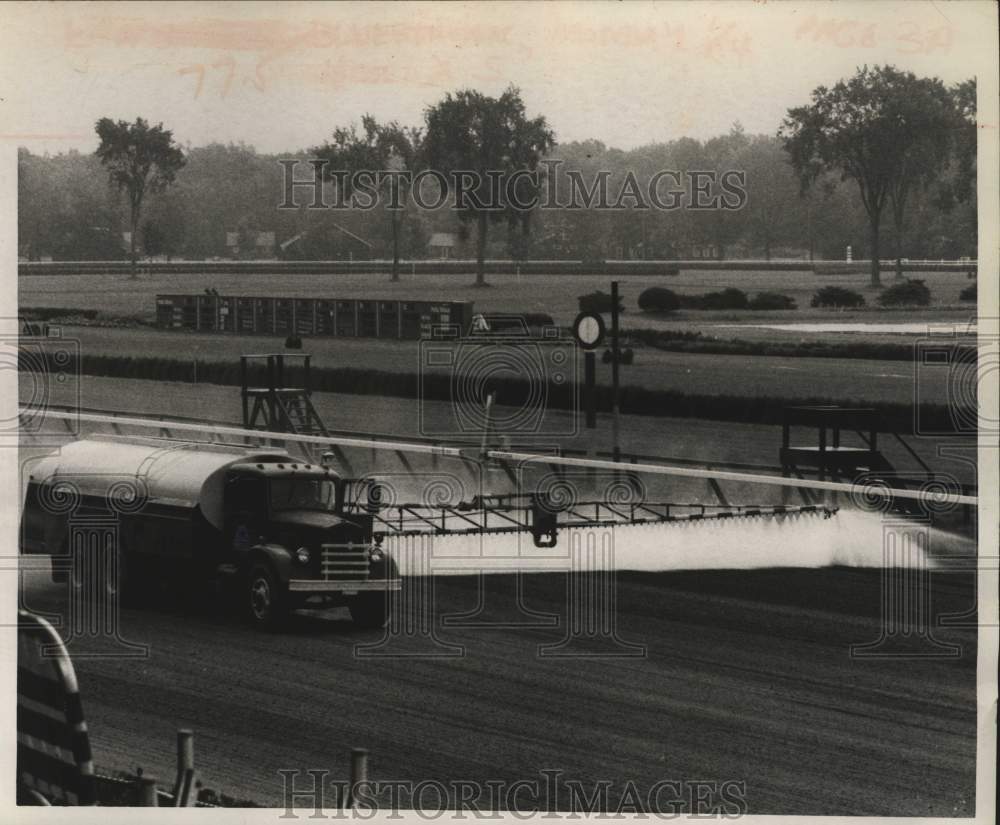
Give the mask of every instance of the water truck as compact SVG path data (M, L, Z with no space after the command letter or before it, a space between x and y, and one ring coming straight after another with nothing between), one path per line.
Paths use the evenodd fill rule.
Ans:
M278 449L110 436L92 436L69 444L35 463L28 480L21 525L21 553L51 557L53 580L84 588L81 559L96 549L105 554L100 581L106 596L128 604L154 582L195 585L195 592L235 596L234 602L254 626L267 629L279 626L291 609L347 605L355 624L367 628L383 628L389 619L390 594L402 587L396 564L373 540L373 507L366 506L372 485L343 479L331 467L303 462Z

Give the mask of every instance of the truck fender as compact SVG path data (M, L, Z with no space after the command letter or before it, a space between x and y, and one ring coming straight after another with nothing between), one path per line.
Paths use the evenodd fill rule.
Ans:
M252 546L246 554L244 572L248 573L254 564L263 561L269 564L280 581L286 583L291 579L292 555L288 549L281 545L269 543Z
M385 579L390 580L399 578L399 572L398 567L394 559L389 555L381 550L381 559L377 562L372 562L370 566L370 576L374 579Z

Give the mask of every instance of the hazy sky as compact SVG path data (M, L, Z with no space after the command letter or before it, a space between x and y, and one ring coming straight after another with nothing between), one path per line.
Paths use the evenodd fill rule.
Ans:
M358 120L364 112L414 125L422 122L422 111L448 91L470 86L494 95L511 82L520 87L530 114L544 113L561 141L595 138L622 148L689 135L700 139L725 131L738 119L749 132L775 132L787 107L806 102L812 88L852 73L862 63L887 63L952 82L969 77L996 48L996 11L992 2L667 3L451 4L337 5L260 3L9 5L3 8L0 140L42 151L96 148L93 124L100 117L162 121L182 144L243 141L267 152L305 148L324 141L336 126Z

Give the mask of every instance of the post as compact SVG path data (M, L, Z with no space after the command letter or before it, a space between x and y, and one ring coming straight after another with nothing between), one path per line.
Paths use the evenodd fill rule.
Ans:
M827 431L825 423L821 423L819 430L819 480L826 480L826 473L827 459L826 455L827 439Z
M484 456L490 447L490 438L492 434L492 408L495 401L495 392L490 391L487 396L484 407L485 417L486 420L482 438L481 449Z
M156 783L155 778L143 775L138 777L135 781L135 805L142 807L158 807L158 801Z
M250 425L249 420L248 393L247 394L248 384L247 359L245 355L240 355L240 362L241 386L241 395L243 419L243 428L248 429Z
M587 350L584 355L584 367L585 377L584 400L586 429L594 429L596 426L596 403L595 380L595 368L596 360L595 353L591 350Z
M194 754L193 731L190 729L179 729L177 733L177 760L178 772L185 770L193 770L194 766Z
M613 395L612 403L613 423L613 461L620 462L620 448L619 437L620 433L619 408L619 320L618 316L619 286L618 281L611 281L611 317L612 373Z
M194 774L194 750L193 731L189 729L179 729L177 733L177 771L173 794L175 807L195 807L197 800L197 792Z
M275 388L277 386L275 372L275 363L273 355L267 355L268 389L268 427L272 429L276 429L276 416L277 410Z
M368 783L368 750L361 748L354 748L351 752L350 782L349 786L347 803L345 807L349 809L354 809L357 787L362 783Z

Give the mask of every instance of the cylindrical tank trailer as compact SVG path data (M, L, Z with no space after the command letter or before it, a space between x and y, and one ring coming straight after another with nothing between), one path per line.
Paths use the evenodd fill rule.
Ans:
M129 601L154 579L193 584L220 583L234 590L242 610L254 625L264 628L276 627L292 608L314 605L329 607L346 604L357 625L382 628L388 621L390 594L402 586L395 562L373 542L373 516L367 504L368 484L343 479L332 469L297 460L281 450L109 436L79 440L40 460L31 470L22 514L21 553L51 556L53 580L66 582L74 572L74 558L94 545L95 529L111 536L117 573L104 582L109 591Z

